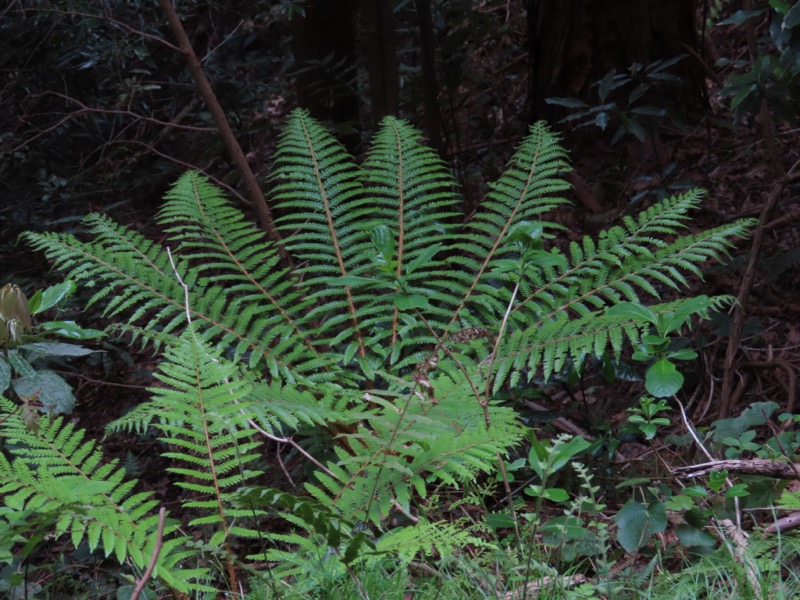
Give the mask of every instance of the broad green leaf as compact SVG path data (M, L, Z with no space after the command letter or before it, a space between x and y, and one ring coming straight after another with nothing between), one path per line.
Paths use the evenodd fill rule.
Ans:
M543 223L537 222L521 221L512 228L509 234L509 241L521 244L524 248L539 249L543 246L541 239L544 229Z
M714 547L716 544L716 539L711 535L702 529L693 526L689 524L681 523L676 528L676 533L681 544L686 547Z
M560 470L571 460L578 454L587 449L591 444L590 442L581 437L576 436L565 443L556 443L552 451L553 459L552 461L551 472L556 472Z
M649 116L662 117L668 114L666 110L662 108L650 107L645 106L631 109L631 113L644 116Z
M41 301L32 313L37 314L41 313L51 308L74 293L76 289L76 284L69 280L65 281L50 287L43 291L41 297Z
M44 356L84 356L95 352L95 350L72 344L56 342L38 342L34 343L26 344L21 348L28 352Z
M651 535L662 532L666 529L667 521L665 506L661 503L654 503L647 506L639 502L629 501L619 510L614 519L618 527L617 538L623 548L630 553L634 553L646 544Z
M731 15L731 16L716 23L717 26L730 25L740 25L752 18L759 16L764 13L767 9L759 9L755 10L738 10Z
M349 275L347 276L343 276L331 278L328 280L328 284L332 286L347 286L351 288L367 288L371 287L373 288L380 287L391 288L386 282L367 277Z
M600 129L604 131L608 125L610 119L608 114L605 110L597 114L595 118L595 123Z
M645 387L648 392L655 397L659 398L671 396L678 392L683 384L684 379L683 375L679 372L673 363L666 359L661 359L654 364L647 370L645 380Z
M796 2L788 10L784 18L783 25L782 24L783 29L792 29L796 27L800 24L800 2Z
M598 94L601 102L605 102L610 92L614 86L613 86L615 79L616 73L615 69L608 72L598 84Z
M655 323L657 319L656 316L651 309L639 303L629 302L622 302L608 308L605 313L609 316L625 318L644 323Z
M754 403L747 408L737 417L715 421L712 425L713 431L713 439L719 443L726 438L733 438L738 439L745 431L765 424L770 417L780 408L778 404L769 400L768 402L758 402Z
M48 370L39 370L28 376L14 379L12 384L16 393L24 398L36 398L42 403L44 412L59 414L68 414L73 411L75 402L72 390L68 383L57 374Z
M84 328L71 321L51 321L40 324L39 328L43 331L53 335L57 335L68 339L79 340L84 340L100 338L106 336L105 332L100 330Z
M748 489L748 485L745 483L740 483L734 485L726 490L725 489L724 496L725 498L742 497L746 497L750 495Z
M590 106L584 102L580 100L575 98L555 97L547 98L544 100L548 104L577 109L580 108L587 108Z
M566 258L562 255L555 252L550 252L543 250L534 250L526 253L526 262L530 265L541 267L566 266Z
M697 358L697 353L693 350L689 348L684 348L669 353L669 358L673 360L692 360Z
M413 274L418 268L428 264L431 260L443 247L441 244L434 244L421 251L420 254L406 265L406 274L409 275Z
M559 503L565 501L569 498L569 494L564 489L560 488L548 488L543 491L543 497L551 501Z
M427 298L420 294L395 294L395 305L398 309L403 311L415 309L423 309L428 308L429 304Z
M489 527L495 530L503 528L513 528L515 523L513 518L504 513L490 513L485 516L486 523Z
M387 225L381 224L372 229L371 236L371 240L379 255L378 258L387 263L391 262L394 258L395 250L395 237Z
M689 496L681 494L671 496L665 502L665 509L672 511L685 511L694 508L695 502Z
M550 536L555 536L561 540L556 539L555 542L566 540L578 540L586 538L589 535L593 535L587 528L583 526L583 522L578 518L570 516L554 517L541 526L541 532Z

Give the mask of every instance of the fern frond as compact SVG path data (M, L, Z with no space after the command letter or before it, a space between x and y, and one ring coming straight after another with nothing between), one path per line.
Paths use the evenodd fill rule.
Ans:
M288 269L279 269L279 256L274 244L265 240L265 236L222 196L219 189L195 172L188 172L179 179L165 197L167 201L158 216L159 224L170 226L165 230L178 245L174 254L183 258L189 265L192 278L186 285L207 289L213 284L213 289L225 297L224 310L236 317L235 330L252 339L263 337L262 346L271 347L274 354L282 355L291 352L298 343L303 344L315 359L322 358L305 330L308 318L304 313L312 302L294 287Z
M545 379L561 369L569 358L580 364L586 356L602 356L609 348L618 356L625 341L636 347L645 331L641 321L608 315L603 312L594 312L585 316L571 319L563 313L549 321L514 332L504 341L495 366L497 370L493 384L495 392L505 383L511 386L516 385L524 374L529 381L541 370ZM734 299L729 296L710 297L704 303L694 303L695 298L683 299L649 306L656 316L685 310L687 315L692 314L704 315L709 309L718 310L731 304Z
M113 555L121 564L129 560L141 570L147 566L155 544L159 517L154 511L157 504L148 493L131 493L137 482L124 480L125 471L117 466L117 461L104 463L101 449L94 442L86 440L86 433L61 417L42 416L33 427L25 423L16 405L0 395L0 436L12 458L0 453L0 496L17 517L4 516L14 525L7 529L0 528L3 535L0 545L10 542L33 527L41 527L54 536L68 535L74 548L86 541L90 550L100 549L107 557ZM205 578L207 570L193 570L182 572L175 553L168 548L160 553L155 575L176 589L186 592L202 588L194 579ZM165 536L171 536L177 529L177 524L171 521L165 528ZM183 543L184 538L172 538L172 544Z
M103 215L93 214L84 219L87 230L94 238L94 243L85 243L70 235L25 233L25 239L36 249L45 251L57 268L70 272L72 279L89 287L101 286L90 298L89 304L103 304L105 316L116 316L125 312L132 313L131 321L158 313L160 318L147 324L168 332L173 330L179 321L175 318L184 312L180 300L182 293L165 252L151 241L130 229L115 223ZM176 268L185 276L185 266L178 261Z
M752 220L744 220L701 232L695 235L680 237L670 244L654 235L675 235L686 226L687 212L698 205L705 192L695 190L657 204L640 214L638 220L627 217L624 224L600 233L598 242L586 236L581 244L573 243L570 248L570 260L553 261L551 266L529 269L527 274L531 285L522 301L513 310L523 311L527 319L549 319L563 311L573 311L583 317L612 303L625 300L638 302L640 292L656 298L661 297L653 282L676 289L681 285L687 285L686 274L701 276L700 267L705 261L722 259L735 237L742 237L756 223Z
M385 289L395 292L380 294L370 300L368 312L362 322L371 333L369 344L371 348L381 348L389 358L389 364L396 363L405 348L414 347L417 351L435 342L427 328L419 324L410 328L407 323L411 320L400 307L404 299L419 298L420 302L412 303L426 315L431 325L440 330L445 327L449 311L436 310L443 289L451 293L455 281L451 273L442 269L442 256L446 256L453 243L458 196L453 193L456 183L443 162L432 150L422 144L420 134L406 123L390 116L383 120L363 166L363 181L372 211L371 219L366 223L372 244L369 276L386 281ZM410 360L419 360L419 355Z
M277 221L288 236L286 247L306 265L297 268L307 294L319 303L308 315L321 321L321 332L328 332L335 326L346 323L346 336L357 345L359 355L363 358L366 354L357 307L358 302L348 284L340 287L342 294L332 294L329 279L357 274L364 268L369 250L369 234L361 224L371 211L360 180L360 171L340 143L304 111L298 110L291 114L282 133L275 159L273 179L279 181L272 192L278 210L285 214ZM337 312L346 315L346 319L336 319Z
M181 337L180 343L168 349L156 375L164 386L152 389L153 398L135 418L153 425L161 434L160 440L174 449L161 454L183 466L169 467L170 472L180 477L176 485L193 493L193 498L184 502L184 508L201 510L201 515L191 520L190 525L214 525L218 528L211 538L210 545L218 545L232 533L231 529L234 519L254 517L253 511L232 508L232 492L258 473L247 466L260 458L260 443L253 439L257 431L251 424L252 393L250 383L240 376L236 365L224 359L204 343L190 326ZM256 535L241 527L236 527L236 535Z
M551 237L550 231L560 228L554 223L540 220L542 215L567 202L561 195L569 186L559 175L570 170L564 150L559 146L557 138L542 121L531 126L529 134L511 159L508 168L497 182L490 185L491 190L482 204L481 210L469 224L468 230L460 236L467 241L455 244L461 251L476 258L479 265L466 292L453 312L452 320L458 318L464 306L471 302L478 286L484 282L492 263L515 250L509 242L508 235L513 226L525 221L541 222L544 237ZM465 326L475 326L477 323L465 322Z
M180 246L172 263L166 251L132 230L113 223L104 215L91 215L86 218L87 232L94 237L94 242L81 242L72 235L24 234L34 248L44 250L60 269L68 269L74 280L87 286L101 286L89 302L104 304L106 316L126 316L128 323L145 322L144 326L127 328L134 336L169 344L175 342L186 323L184 289L178 284L178 276L190 286L189 301L191 318L200 336L231 348L236 355L247 357L251 366L262 365L275 377L292 381L321 372L331 363L315 350L309 338L300 333L301 322L293 321L305 306L283 271L274 272L269 248L255 243L252 227L242 223L232 210L221 205L217 192L208 199L195 194L214 189L195 174L183 177L175 187L172 201L179 206L165 208L164 218L169 222L182 216L188 219L208 213L221 219L221 224L201 223L184 235L176 232L179 244L186 243L187 260L182 258ZM223 286L207 275L208 266L204 261L214 257L213 267L218 270L227 256L229 271L224 276L237 278L238 284ZM248 254L252 248L267 251L266 261L261 263L262 253ZM274 306L278 298L288 297L289 301L278 309ZM188 198L195 198L201 207L187 207ZM232 236L233 241L219 240L226 232ZM204 243L205 253L197 250Z
M455 485L471 480L479 473L494 470L498 456L522 436L522 429L515 413L510 409L492 404L489 408L492 426L487 427L482 409L472 396L471 387L462 377L441 375L432 382L432 397L416 392L370 394L369 401L379 408L366 416L365 423L354 433L346 436L353 454L338 450L338 461L327 463L328 473L316 473L320 485L306 484L306 490L324 505L340 512L346 519L371 521L377 524L388 514L395 502L408 509L412 494L426 495L427 482L439 481Z
M385 554L394 557L403 565L408 565L417 557L428 558L435 556L446 557L457 556L465 547L478 548L484 548L490 544L471 532L469 524L463 521L451 522L442 521L434 522L423 519L412 526L394 528L382 536L376 541L376 557ZM377 559L368 556L368 561Z

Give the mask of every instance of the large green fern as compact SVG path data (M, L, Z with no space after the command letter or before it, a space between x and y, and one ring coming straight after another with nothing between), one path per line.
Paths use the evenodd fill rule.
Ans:
M237 503L235 491L252 477L258 445L268 439L299 445L293 436L314 431L335 435L334 455L315 457L316 477L305 484L318 513L382 528L391 509L410 511L413 495L425 496L431 483L457 485L497 466L495 460L520 440L523 429L512 408L495 401L495 391L541 373L548 377L568 360L620 350L626 341L637 345L645 325L607 307L655 297L654 314L678 311L699 312L729 301L719 297L700 303L659 299L659 288L679 288L710 259L718 259L734 237L744 235L753 222L743 221L689 236L679 235L703 194L693 191L653 206L622 224L561 250L550 241L562 228L544 217L564 200L566 155L545 125L534 125L475 217L461 224L460 199L449 171L406 122L386 118L364 163L358 167L333 137L301 110L290 116L276 152L271 197L294 269L283 267L276 248L199 173L186 173L172 188L157 218L167 236L163 247L99 214L86 218L86 238L60 234L27 234L27 240L93 294L90 299L135 337L167 348L153 400L124 417L114 428L156 428L176 466L171 470L187 495L183 504L233 570L231 536L258 537L261 513ZM94 481L113 490L122 484L111 471L94 471ZM31 494L43 494L43 483L33 478ZM30 439L10 437L14 444L29 446ZM52 505L59 515L74 503ZM50 432L55 446L69 441ZM4 478L16 468L4 461Z
M85 541L91 551L98 549L122 562L129 561L141 572L147 567L155 545L159 516L154 510L157 504L148 493L132 493L136 482L125 478L124 470L118 467L116 461L104 462L101 450L95 442L86 439L86 433L61 417L43 416L33 424L24 418L21 408L0 395L0 409L4 415L0 422L0 438L4 447L0 457L0 496L5 501L0 513L1 546L10 541L24 539L28 542L27 553L46 536L68 535L75 548ZM177 522L169 522L165 528L166 539L159 555L154 574L175 590L184 592L205 587L196 581L206 576L206 569L186 568L180 564L185 555L182 547L187 538L175 535Z

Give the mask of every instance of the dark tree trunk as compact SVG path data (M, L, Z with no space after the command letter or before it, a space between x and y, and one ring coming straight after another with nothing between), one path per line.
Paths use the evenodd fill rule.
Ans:
M437 96L438 87L436 82L435 59L435 44L432 13L430 0L415 0L418 15L420 31L420 48L422 79L423 123L424 130L431 146L435 148L440 154L444 155L444 145L442 137L443 131Z
M531 63L531 105L534 118L552 119L560 115L544 102L547 97L573 97L597 104L597 97L590 89L591 84L601 79L613 67L622 73L635 63L647 65L656 60L661 60L696 51L698 45L695 24L695 0L528 0L528 10ZM682 78L684 83L671 89L677 103L684 108L697 108L701 105L703 80L699 65L691 56L674 66L669 72Z
M303 3L305 17L296 16L292 19L295 59L298 70L296 82L299 105L308 109L313 117L332 124L341 132L339 137L351 151L355 150L361 139L356 129L359 124L359 99L356 86L356 45L353 19L356 2L352 0L309 0Z
M397 115L399 106L399 79L396 52L395 29L392 0L365 0L363 4L364 25L373 119L376 123L386 115Z

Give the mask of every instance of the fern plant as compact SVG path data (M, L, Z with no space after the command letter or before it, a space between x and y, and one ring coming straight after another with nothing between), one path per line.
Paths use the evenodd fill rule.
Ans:
M270 539L258 526L265 507L244 509L236 490L252 480L260 445L269 439L291 444L315 465L315 477L304 484L316 514L384 530L390 510L410 513L414 495L425 496L431 484L458 485L496 467L498 458L519 441L524 430L512 407L495 399L498 389L560 369L564 361L621 349L625 341L637 345L649 325L611 306L655 298L652 315L700 313L728 302L728 298L659 301L660 288L678 288L708 260L720 258L735 236L745 235L753 221L741 221L685 237L679 234L703 195L696 190L657 205L613 228L561 250L553 241L562 227L544 217L564 202L566 157L555 136L541 123L534 125L475 217L462 224L461 202L447 168L406 122L386 118L364 163L359 167L332 136L301 110L289 117L275 156L271 196L294 267L285 267L276 248L200 174L190 171L176 182L157 217L167 236L163 246L100 214L86 217L86 236L30 232L25 239L86 289L125 333L165 351L158 388L152 400L112 426L112 430L155 427L175 464L176 483L186 491L183 505L228 566L230 584L235 584L235 537ZM322 432L334 440L332 459L316 457L302 447L303 434ZM109 469L93 471L98 485L122 486ZM25 448L32 443L17 428L6 443ZM55 445L69 442L57 434L59 423L45 422ZM17 477L11 464L3 463L3 477ZM331 547L352 542L332 533Z
M67 535L76 548L85 541L91 551L98 549L107 557L113 556L120 562L128 561L135 569L144 571L156 545L159 516L154 510L157 504L149 493L133 493L135 481L126 480L124 471L115 462L104 462L101 448L94 442L86 439L86 433L60 417L43 416L32 427L19 406L0 395L0 409L3 413L0 429L3 450L0 454L0 495L5 501L0 513L0 560L10 563L16 560L10 548L16 543L25 542L20 555L25 558L47 536ZM163 545L154 572L165 584L178 591L205 588L197 580L205 576L205 569L184 568L182 561L186 556L181 547L187 538L177 535ZM164 529L168 536L177 530L177 522L169 522Z

